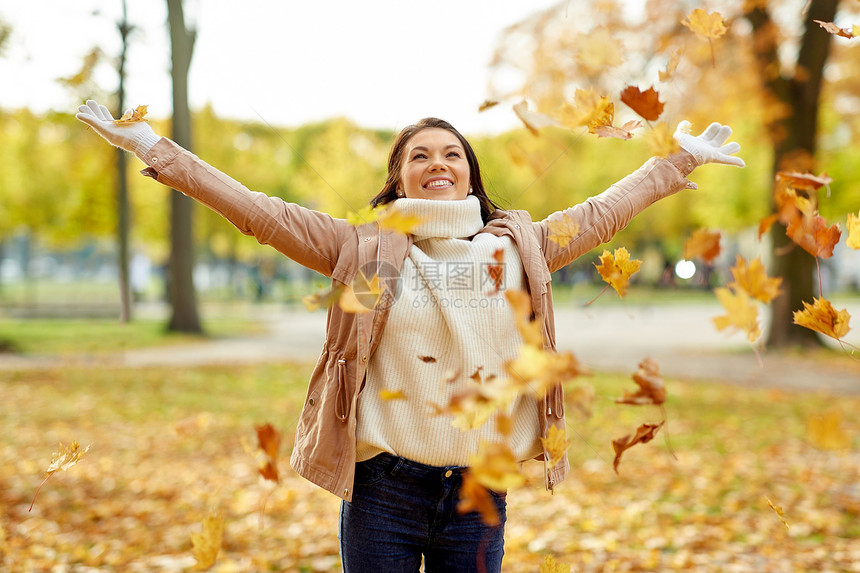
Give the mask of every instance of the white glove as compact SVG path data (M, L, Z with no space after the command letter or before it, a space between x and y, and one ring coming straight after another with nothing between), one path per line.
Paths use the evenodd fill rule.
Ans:
M106 107L93 100L87 100L86 105L81 105L76 115L77 119L91 126L96 132L113 145L120 148L134 153L141 158L159 141L160 137L156 135L150 126L146 121L131 123L115 124L114 119Z
M745 163L741 158L731 156L740 151L740 145L735 142L723 145L732 133L731 128L714 122L699 136L693 136L689 132L691 126L690 122L685 120L680 122L673 136L683 149L690 153L696 160L699 166L709 163L719 163L741 167L745 167Z

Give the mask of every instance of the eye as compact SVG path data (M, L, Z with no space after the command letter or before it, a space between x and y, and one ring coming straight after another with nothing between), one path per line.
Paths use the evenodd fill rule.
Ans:
M457 151L452 151L447 154L447 157L452 157L460 158L461 156L461 154Z
M413 160L420 159L425 159L427 158L426 154L425 154L421 152L417 152L412 158Z

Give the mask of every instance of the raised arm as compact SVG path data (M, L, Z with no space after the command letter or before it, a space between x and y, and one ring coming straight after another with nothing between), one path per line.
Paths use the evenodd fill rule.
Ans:
M328 276L332 275L342 243L356 230L345 221L258 192L254 192L168 139L157 136L146 121L117 124L106 107L90 99L86 105L80 106L77 118L90 126L109 143L136 155L149 166L142 172L200 202L225 217L244 234L253 236L262 244L269 245L299 263Z
M732 131L729 127L713 122L699 137L688 134L689 122L682 121L673 135L683 149L667 158L652 158L640 168L615 184L604 192L566 210L553 213L543 221L534 223L551 272L563 267L595 247L608 241L618 232L625 228L633 217L658 200L672 195L685 188L696 189L696 185L685 178L697 167L709 163L717 163L745 167L743 160L733 155L741 149L737 142L725 144ZM548 223L570 217L579 227L579 233L564 248L548 238L551 233Z

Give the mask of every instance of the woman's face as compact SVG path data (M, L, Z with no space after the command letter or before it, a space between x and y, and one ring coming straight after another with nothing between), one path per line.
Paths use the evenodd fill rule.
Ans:
M406 142L401 173L398 194L410 198L445 200L462 200L467 197L470 186L470 170L464 149L457 136L445 129L439 128L425 128L414 135Z

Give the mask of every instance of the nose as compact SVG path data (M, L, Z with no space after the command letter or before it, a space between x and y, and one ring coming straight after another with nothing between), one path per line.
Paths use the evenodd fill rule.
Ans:
M441 157L435 156L429 168L430 171L434 172L439 171L444 171L448 169Z

